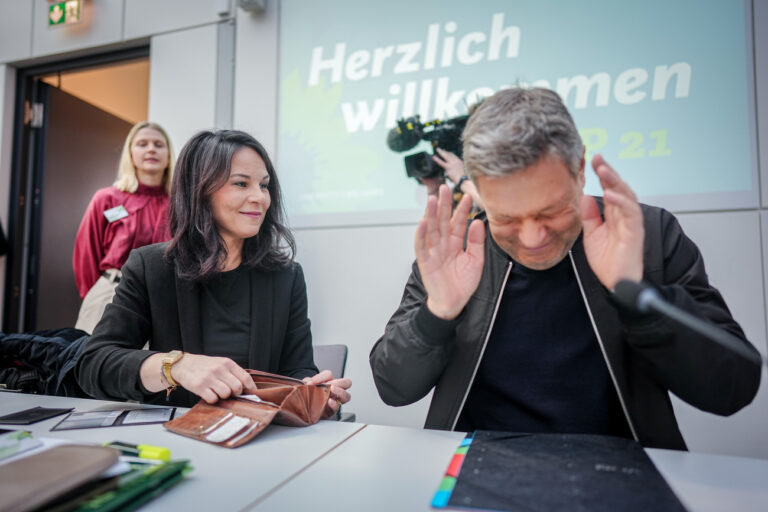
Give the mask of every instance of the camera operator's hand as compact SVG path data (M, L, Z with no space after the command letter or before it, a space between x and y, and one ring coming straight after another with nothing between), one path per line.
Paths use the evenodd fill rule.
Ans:
M415 238L415 252L418 266L427 295L427 308L436 316L447 320L456 318L461 312L478 286L483 269L485 229L481 220L473 220L468 231L466 251L463 247L466 224L472 202L469 196L465 195L451 216L452 200L450 190L446 185L441 185L437 197L429 196L424 218L419 223Z
M465 174L465 168L462 160L452 152L437 147L435 149L438 154L432 157L434 162L442 168L452 183L459 185L461 192L470 196L477 207L483 211L484 205L474 184L472 181L465 179L461 181Z
M439 188L444 182L444 179L441 175L440 177L422 178L418 178L418 181L427 187L427 191L429 196L436 196L438 192Z
M437 147L435 150L438 154L432 156L434 162L442 168L450 181L455 184L458 183L461 178L465 173L464 165L462 160L452 152Z

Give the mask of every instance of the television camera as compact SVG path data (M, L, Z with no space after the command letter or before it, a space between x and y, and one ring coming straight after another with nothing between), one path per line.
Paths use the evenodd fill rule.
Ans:
M443 169L435 163L432 157L437 147L451 152L462 158L462 151L461 136L469 115L463 115L443 120L435 119L422 124L419 114L411 117L401 119L397 121L397 126L390 130L387 136L386 143L391 150L398 153L407 151L415 147L422 140L430 142L432 146L432 155L424 151L405 156L404 160L407 176L417 179L438 177L442 175Z

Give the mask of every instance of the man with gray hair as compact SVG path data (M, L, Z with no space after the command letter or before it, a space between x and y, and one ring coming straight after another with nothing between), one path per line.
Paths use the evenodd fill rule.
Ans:
M487 98L471 116L463 134L465 167L485 205L485 216L465 225L471 202L465 197L452 215L449 189L443 185L437 197L430 197L415 236L416 259L400 305L371 351L370 362L378 392L387 404L396 406L414 403L435 388L425 427L466 431L478 429L529 432L585 433L625 436L652 447L686 449L669 400L669 390L700 409L723 415L732 414L752 401L760 382L761 366L665 319L623 309L611 296L619 280L645 281L655 287L669 302L730 332L759 357L730 313L719 292L709 284L700 252L668 211L640 204L632 190L599 154L591 162L603 190L603 198L584 195L585 150L571 116L557 94L547 89L511 88Z

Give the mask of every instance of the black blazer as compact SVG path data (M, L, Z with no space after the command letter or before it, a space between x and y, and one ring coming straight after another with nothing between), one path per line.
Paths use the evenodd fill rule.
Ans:
M200 285L191 281L177 278L174 266L163 258L167 243L159 243L133 250L122 270L123 274L112 303L107 306L103 316L83 350L76 368L77 383L91 396L102 399L129 399L144 402L165 402L165 392L151 394L141 385L139 370L144 359L157 352L166 352L176 349L191 353L203 353L200 323ZM318 373L313 361L310 326L307 310L306 287L302 270L298 263L290 263L276 271L268 272L251 269L251 321L249 354L248 359L250 368L301 378ZM171 404L190 407L199 398L186 390L178 389L171 394ZM140 350L148 340L150 350Z

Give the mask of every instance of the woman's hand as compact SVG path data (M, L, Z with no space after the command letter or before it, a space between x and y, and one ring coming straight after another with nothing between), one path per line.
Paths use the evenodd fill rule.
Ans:
M323 413L323 418L329 418L336 414L343 403L347 403L351 398L350 394L347 390L351 387L352 381L347 378L334 379L332 372L329 370L324 370L312 377L307 377L303 379L304 383L313 385L324 384L330 388L330 397Z
M247 392L256 392L256 387L250 375L233 361L227 358L185 353L183 357L171 367L171 376L180 386L197 395L209 403ZM151 356L145 360L141 367L140 372L142 383L147 390L155 392L161 391L167 388L168 384L162 374L162 359L167 354L159 353Z
M255 392L257 388L252 378L248 373L229 358L208 356L195 354L185 354L183 358L173 365L170 376L181 386L204 399L207 403L214 403L220 399L224 399L234 395L241 395L244 391Z

